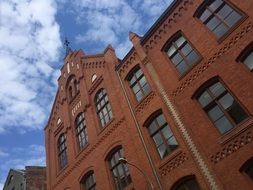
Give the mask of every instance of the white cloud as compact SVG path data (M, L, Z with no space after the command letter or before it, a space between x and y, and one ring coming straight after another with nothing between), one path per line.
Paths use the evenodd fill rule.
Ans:
M55 73L59 73L53 67L59 59L59 48L61 47L59 27L55 20L56 12L57 8L56 3L52 0L2 0L0 3L0 61L1 68L0 83L0 133L1 133L12 127L17 127L20 132L24 132L28 130L44 128L44 123L47 117L48 111L48 106L55 92L55 83L50 82L51 78L55 79Z
M0 149L0 157L8 157L10 155L8 153Z

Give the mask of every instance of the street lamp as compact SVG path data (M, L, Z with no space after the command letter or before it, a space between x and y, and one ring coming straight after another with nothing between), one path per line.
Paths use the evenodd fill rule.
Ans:
M130 162L128 162L128 160L124 158L120 158L117 160L121 163L130 165L134 167L140 172L141 172L144 177L146 181L149 185L151 189L151 190L155 190L154 186L153 185L146 175L139 167L134 164Z

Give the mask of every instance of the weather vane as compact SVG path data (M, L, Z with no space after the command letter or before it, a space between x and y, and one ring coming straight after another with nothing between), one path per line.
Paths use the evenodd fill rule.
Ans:
M68 52L72 52L72 50L69 45L70 43L66 37L65 38L64 44L66 51L65 57L66 56L70 53Z

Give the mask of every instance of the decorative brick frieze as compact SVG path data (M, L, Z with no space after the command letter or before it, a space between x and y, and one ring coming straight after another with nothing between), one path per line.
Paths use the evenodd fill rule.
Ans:
M253 25L250 21L246 23L245 24L240 31L236 33L233 37L231 37L227 43L225 43L223 47L222 47L217 51L209 58L208 57L207 61L198 65L194 68L193 74L189 75L186 79L184 79L181 83L176 89L176 90L172 92L172 96L175 97L179 94L196 79L209 68L210 65L212 64L224 54L228 52L231 48L235 46L239 40L247 34L252 29Z
M154 91L150 92L147 96L147 97L144 98L140 104L138 104L135 110L135 111L137 114L141 114L143 110L145 110L146 107L150 105L150 102L154 99L156 95Z

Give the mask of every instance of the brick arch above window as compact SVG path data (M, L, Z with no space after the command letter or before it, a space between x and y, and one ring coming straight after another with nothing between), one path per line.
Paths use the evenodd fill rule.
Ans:
M200 54L189 41L182 31L179 31L172 35L169 39L165 44L162 49L167 55L173 65L176 69L180 76L184 75L195 65L201 60L201 56Z
M185 176L181 178L172 186L171 190L201 190L199 185L197 181L195 176L193 175L188 175L190 176Z
M252 42L246 46L237 58L236 60L241 63L245 65L252 73L253 71L253 42Z
M94 170L89 170L89 171L85 173L81 179L80 183L81 185L81 189L84 190L95 190L96 186L96 183Z
M240 168L239 170L241 173L245 173L249 178L249 179L253 181L253 157L250 158L245 162L243 164Z

